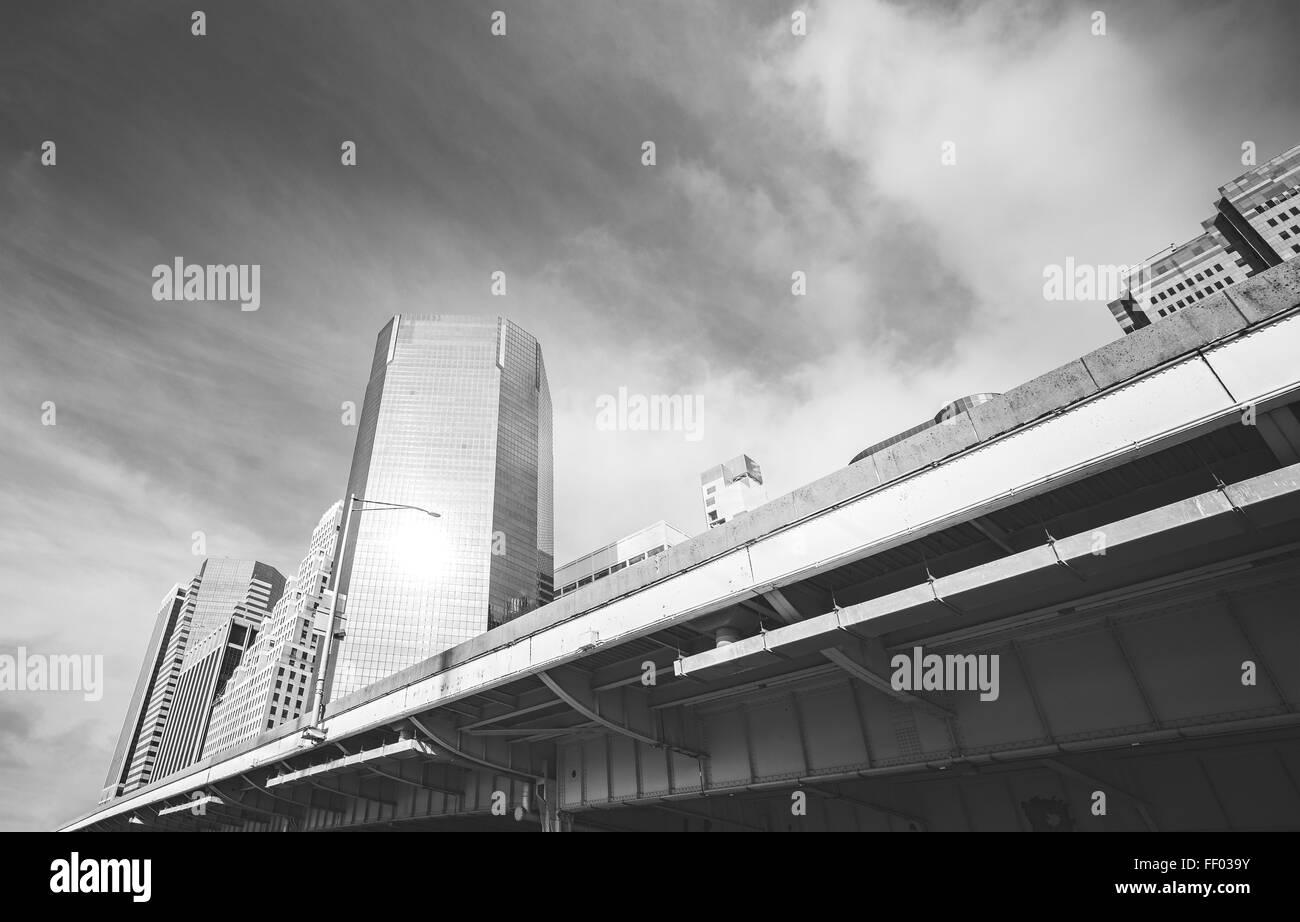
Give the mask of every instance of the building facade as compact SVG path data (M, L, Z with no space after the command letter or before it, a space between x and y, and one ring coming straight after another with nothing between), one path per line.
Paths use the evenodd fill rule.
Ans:
M194 684L199 675L189 676L198 655L195 645L201 642L218 645L223 642L209 640L238 616L246 623L260 622L282 593L285 579L277 570L261 562L208 558L192 580L165 643L158 648L147 703L137 731L121 792L125 793L194 761L203 741L194 734L205 730L212 698L205 704L192 696L200 691ZM175 719L181 710L201 717L182 726ZM223 659L219 666L234 669Z
M1214 214L1202 222L1202 233L1184 244L1170 248L1140 263L1129 273L1125 294L1107 305L1126 335L1187 307L1224 288L1300 255L1300 144L1220 187Z
M127 711L101 795L100 803L123 794L139 746L141 753L141 765L152 768L161 734L161 725L156 721L162 709L150 711L156 681L167 681L170 677L165 671L160 674L159 665L180 620L187 596L187 589L177 584L163 597ZM150 733L142 732L149 714L155 719L150 724Z
M378 509L345 501L337 590L345 600L344 637L336 641L329 697L336 700L550 601L553 596L553 464L551 403L541 347L533 336L504 317L398 314L381 330L374 355L346 495L378 503L406 504L439 513L436 519L412 510Z
M558 595L563 595L662 552L668 548L689 539L688 535L663 521L651 525L574 560L556 569L555 580Z
M723 464L716 465L701 474L701 489L707 525L711 528L722 524L739 513L753 509L768 502L761 469L757 463L747 455L740 455Z
M202 750L202 758L256 738L259 734L311 711L319 653L324 647L324 632L317 627L315 614L328 583L342 519L342 502L336 502L320 519L313 532L306 555L250 647L229 678L214 705Z

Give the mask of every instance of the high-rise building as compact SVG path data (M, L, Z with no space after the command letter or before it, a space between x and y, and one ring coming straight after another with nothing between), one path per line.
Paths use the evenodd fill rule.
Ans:
M345 545L339 555L338 593L345 598L344 637L336 642L329 698L338 699L551 600L553 594L552 437L551 403L541 346L533 336L503 317L398 314L379 334L359 426L344 508ZM439 513L436 519L412 510L367 506L365 502L409 505Z
M158 666L161 656L168 646L178 623L187 595L187 590L177 583L162 599L141 667L106 778L100 801L105 801L122 794L139 746L142 765L152 766L162 732L142 733L155 684L160 678ZM152 712L155 719L159 712Z
M1107 305L1126 334L1191 305L1209 295L1275 265L1300 255L1300 144L1220 187L1214 214L1202 222L1202 233L1188 242L1167 249L1137 265L1128 275L1126 293Z
M701 488L708 527L719 526L739 513L751 510L767 502L766 490L764 486L761 469L757 463L747 455L741 455L723 464L716 465L701 474Z
M668 548L689 539L688 535L663 521L662 520L574 560L556 569L555 580L558 595L563 595L662 552Z
M156 657L148 698L132 748L131 760L121 792L125 793L192 762L197 757L216 685L234 668L224 653L231 640L238 646L250 640L247 628L255 628L283 592L284 578L273 568L260 562L208 558L193 578L165 643L148 651ZM219 680L209 684L206 701L201 681L206 672L194 670L200 664L206 668L211 649L219 647L222 654L212 674ZM236 621L242 630L231 630Z
M251 646L230 677L213 708L201 756L205 757L256 738L259 734L311 711L318 652L323 648L324 632L315 628L315 614L330 575L342 517L342 502L336 502L320 519L313 532L306 555Z

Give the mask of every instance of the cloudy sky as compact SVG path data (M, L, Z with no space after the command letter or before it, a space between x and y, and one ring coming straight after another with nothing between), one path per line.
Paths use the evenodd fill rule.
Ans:
M1044 301L1043 267L1059 263L1128 264L1196 233L1221 184L1241 172L1241 144L1253 140L1262 161L1300 141L1294 58L1300 19L1295 2L944 3L543 0L448 3L203 2L208 35L191 36L191 3L16 2L0 11L0 561L0 650L104 655L104 698L0 691L0 828L48 828L94 805L161 594L197 570L191 535L202 530L211 556L255 557L290 571L323 510L344 491L355 431L340 421L344 401L361 402L376 333L394 312L507 314L542 340L555 405L557 559L566 560L661 517L692 533L703 529L698 472L743 451L758 459L773 497L837 469L865 445L917 423L960 394L1007 389L1121 335L1102 301ZM152 300L152 267L175 260L261 265L261 306ZM633 393L703 395L703 435L597 430L596 399L622 387ZM794 8L807 11L807 36L790 34ZM490 34L492 10L506 11L506 36ZM507 272L507 296L490 295L495 270ZM807 272L807 296L791 295L794 270ZM345 140L357 143L357 166L339 162ZM641 164L642 142L656 143L657 165ZM56 142L56 165L40 164L44 141ZM1105 36L1093 35L1092 10L1106 12ZM46 402L56 405L56 425L41 425Z

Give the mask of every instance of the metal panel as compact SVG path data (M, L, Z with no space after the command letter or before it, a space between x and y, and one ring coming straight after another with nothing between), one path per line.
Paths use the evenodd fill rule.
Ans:
M711 785L726 785L752 781L748 720L737 713L734 708L726 711L707 714L700 717L705 742L711 754L706 764L707 778Z
M1300 314L1293 315L1251 331L1244 335L1206 351L1206 359L1237 402L1251 402L1296 387L1297 358L1300 354Z
M1027 670L1033 676L1046 716L1058 740L1090 735L1108 728L1139 728L1149 726L1151 721L1140 694L1129 676L1124 660L1109 634L1102 629L1092 628L1069 636L1023 643L1020 649Z
M1280 709L1282 703L1263 676L1253 688L1242 684L1242 662L1252 658L1244 637L1227 617L1222 605L1208 599L1194 606L1185 606L1138 620L1130 620L1118 628L1156 711L1167 724L1212 714Z
M814 770L831 772L869 764L869 757L864 739L859 731L859 718L853 698L853 688L848 682L838 682L832 686L811 691L802 697L801 713L807 732L809 757Z
M1048 731L1039 719L1020 661L1009 646L990 649L971 647L961 653L986 653L999 656L999 698L984 702L977 693L948 694L942 697L943 702L955 712L964 750L1001 747L1011 743L1039 744L1048 741Z
M778 699L760 702L749 707L751 735L757 778L762 781L785 777L794 777L807 772L799 743L801 728L788 698L784 696Z

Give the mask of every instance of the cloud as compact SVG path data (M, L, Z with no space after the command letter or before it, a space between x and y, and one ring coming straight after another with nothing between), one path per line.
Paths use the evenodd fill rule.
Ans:
M1 13L0 160L0 496L0 577L11 590L10 634L71 652L103 652L108 670L104 701L22 700L12 733L48 733L63 768L29 734L21 765L2 768L8 824L51 826L94 801L163 591L196 571L190 533L205 530L210 552L294 566L320 513L343 492L356 431L340 422L343 401L361 402L376 334L392 313L506 313L541 338L556 410L556 558L566 560L663 517L689 531L703 529L698 472L743 451L760 461L773 497L838 468L864 446L916 423L959 394L1008 388L1120 335L1103 304L1042 302L1042 266L1064 260L1126 264L1196 230L1218 184L1236 174L1241 140L1256 139L1262 156L1291 145L1298 112L1286 25L1297 22L1294 3L1191 5L1168 0L1110 12L1106 37L1093 37L1081 2L809 3L807 37L791 36L788 10L725 0L652 4L542 0L509 12L509 38L493 40L478 4L386 2L378 8L329 3L312 14L276 3L212 5L207 39L190 40L187 17L144 5L19 7ZM190 261L261 264L262 309L152 301L149 269L179 255ZM598 431L595 400L622 387L639 394L703 395L704 434ZM40 167L36 151L44 138L58 139L59 166ZM491 271L509 275L507 298L489 296ZM343 139L358 143L356 168L338 163ZM658 165L640 165L642 141L657 142ZM956 166L939 164L943 140L957 142ZM45 400L58 404L58 426L40 426ZM808 295L791 294L793 271L807 272Z

